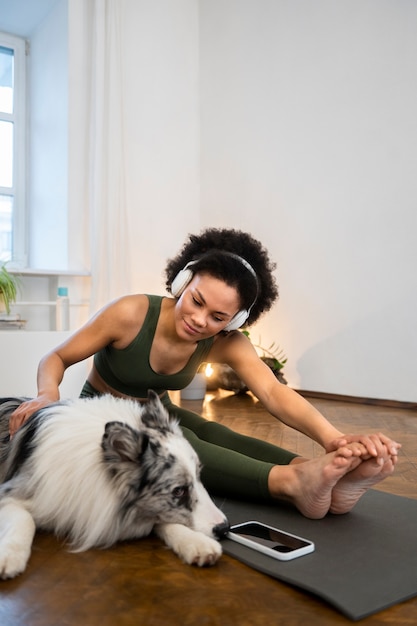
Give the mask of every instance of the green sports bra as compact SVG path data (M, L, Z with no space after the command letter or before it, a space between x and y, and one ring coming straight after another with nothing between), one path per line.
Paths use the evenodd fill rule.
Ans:
M184 388L191 382L200 364L204 361L210 350L213 342L213 338L206 339L199 342L195 351L183 369L176 373L168 375L155 373L149 362L149 358L163 298L159 296L147 295L149 302L149 307L142 328L132 342L125 349L116 349L110 345L96 353L94 357L94 364L100 376L109 386L123 394L134 397L143 398L147 397L148 390L152 389L160 394L167 390L176 390Z

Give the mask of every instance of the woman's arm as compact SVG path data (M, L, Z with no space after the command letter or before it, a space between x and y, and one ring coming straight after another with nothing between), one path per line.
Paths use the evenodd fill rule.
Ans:
M375 456L383 455L388 450L390 454L396 455L400 446L389 438L380 434L364 435L346 435L334 427L320 412L301 396L289 387L280 383L269 368L259 357L255 349L247 337L238 331L218 338L214 344L209 356L213 361L227 363L237 374L271 414L287 425L301 432L320 444L328 451L334 450L348 443L356 442L364 445L370 455Z
M109 344L122 348L129 344L139 330L146 314L148 303L146 296L127 296L111 303L100 311L78 331L55 349L43 357L39 363L37 377L38 394L36 398L20 405L11 416L9 428L12 436L34 412L60 399L59 386L68 367L91 356Z

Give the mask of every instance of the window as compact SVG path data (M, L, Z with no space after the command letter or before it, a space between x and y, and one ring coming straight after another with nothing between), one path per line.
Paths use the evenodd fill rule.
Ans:
M26 43L24 39L0 32L0 261L11 261L17 265L24 266L26 261L25 240L25 209L26 131L26 78L25 74L26 58Z

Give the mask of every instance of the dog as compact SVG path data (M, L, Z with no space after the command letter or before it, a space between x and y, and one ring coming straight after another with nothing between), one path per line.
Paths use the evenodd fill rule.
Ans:
M156 393L150 391L148 401L142 404L131 400L105 396L54 403L36 412L10 440L8 429L10 414L26 399L22 398L0 398L0 579L12 578L25 571L29 558L36 528L52 532L68 541L72 551L79 552L95 547L108 547L120 541L145 537L153 531L186 563L201 566L214 565L221 555L222 549L218 540L228 531L227 519L210 498L200 479L200 463L196 453L184 437L177 421L169 416Z

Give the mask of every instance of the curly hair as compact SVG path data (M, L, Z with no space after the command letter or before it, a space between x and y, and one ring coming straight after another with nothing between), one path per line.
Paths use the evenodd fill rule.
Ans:
M208 274L235 288L240 296L241 308L251 311L245 325L253 324L264 312L268 311L278 297L278 289L273 272L277 265L270 260L267 251L262 244L248 233L233 229L225 229L209 228L196 235L190 234L178 255L172 259L168 260L165 270L167 291L171 293L171 285L175 277L189 262L194 261L193 265L189 268L194 274L198 272ZM234 255L242 258L251 266L256 274L256 279L248 268Z

